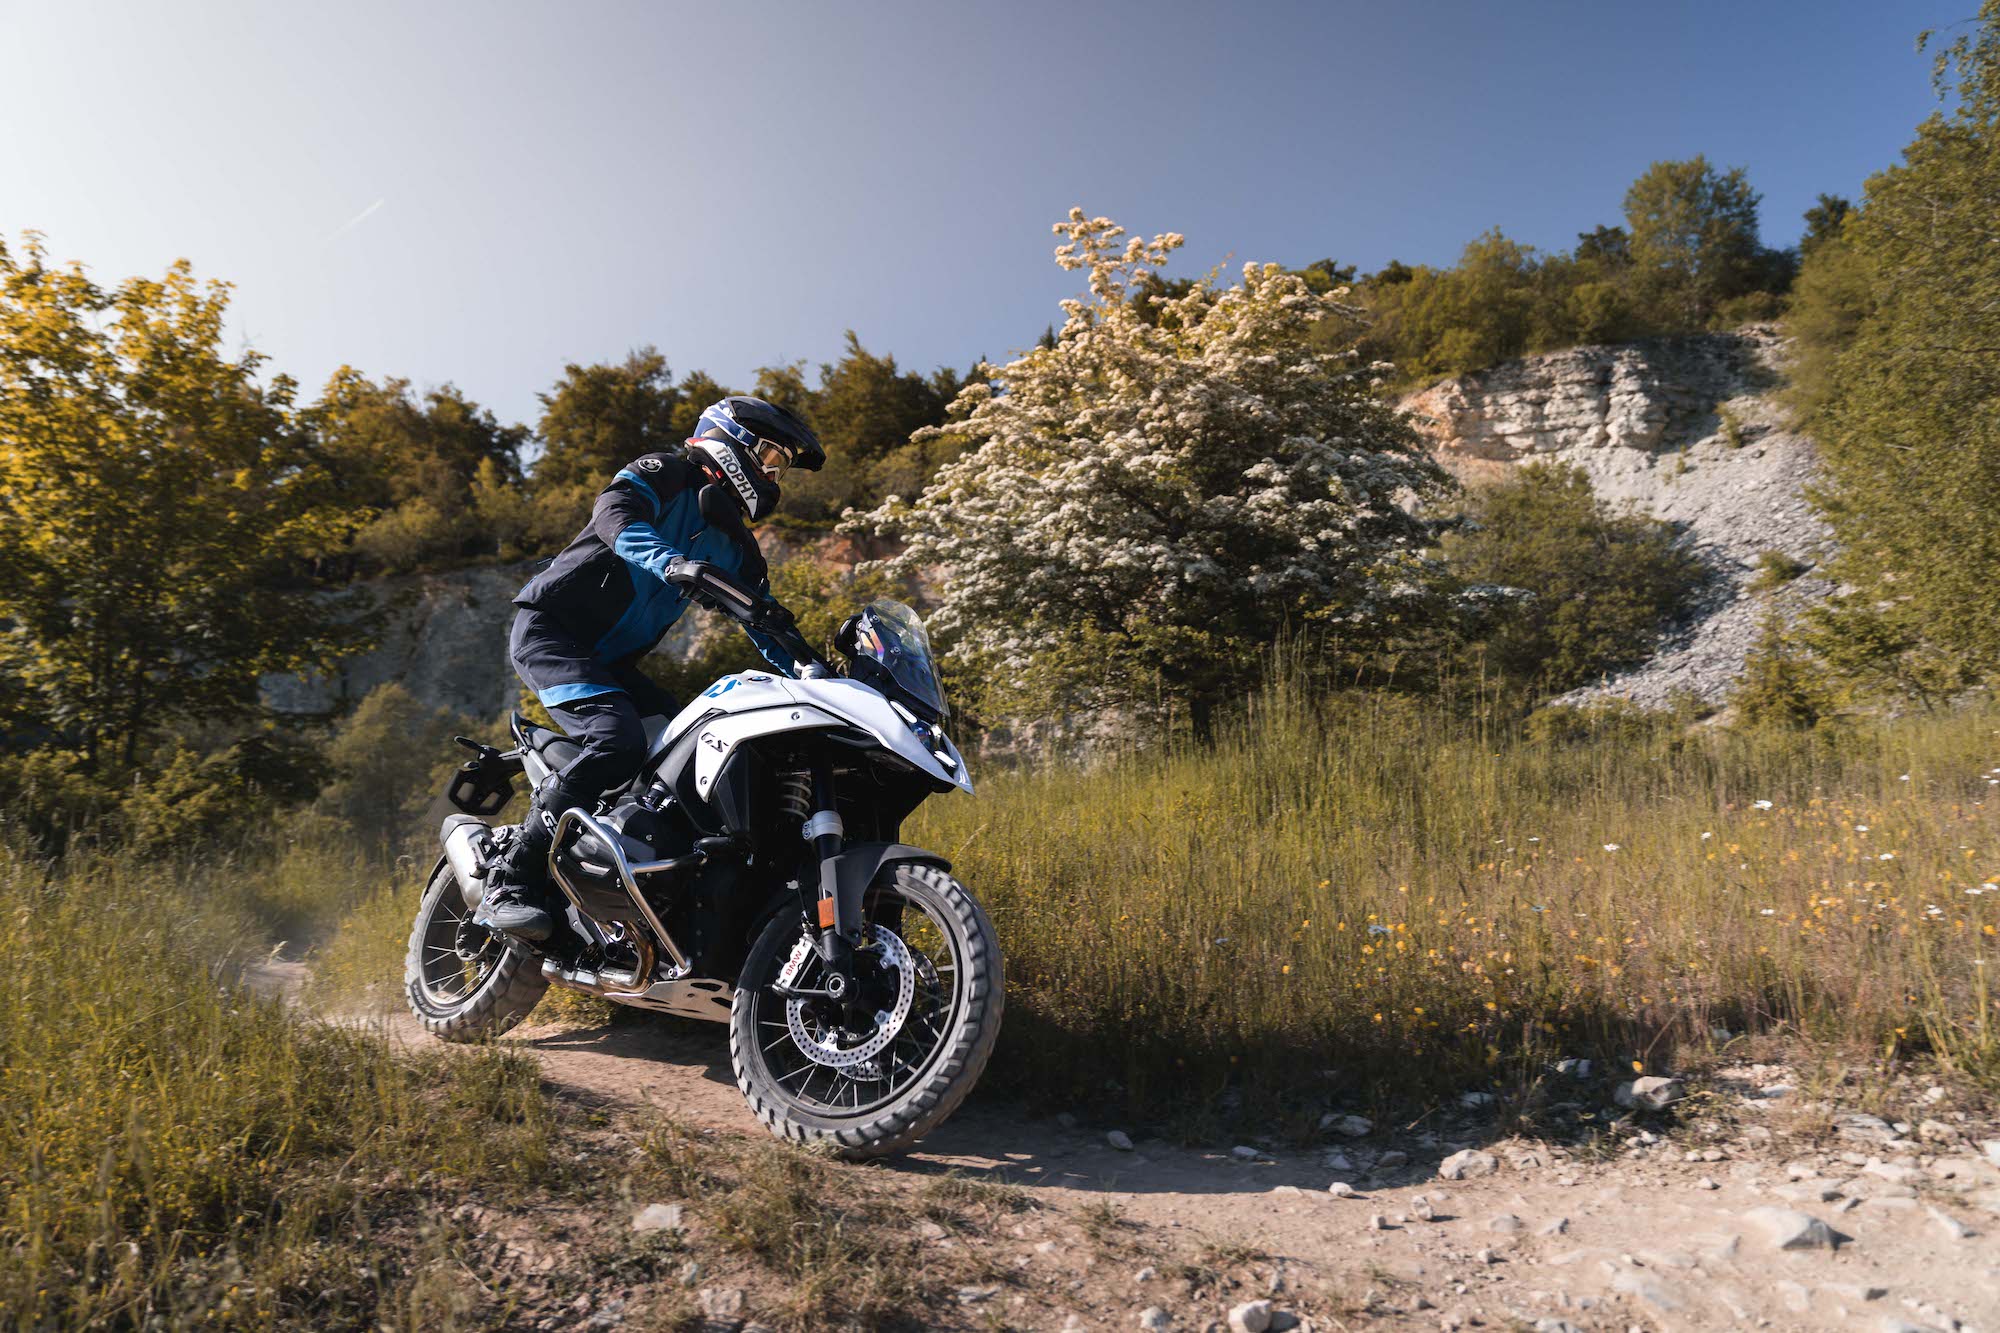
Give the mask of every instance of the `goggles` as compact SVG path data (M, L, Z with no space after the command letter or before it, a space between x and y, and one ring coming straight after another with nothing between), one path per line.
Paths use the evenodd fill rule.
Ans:
M753 457L759 469L767 479L776 482L785 475L792 463L791 451L776 442L759 437L751 451Z

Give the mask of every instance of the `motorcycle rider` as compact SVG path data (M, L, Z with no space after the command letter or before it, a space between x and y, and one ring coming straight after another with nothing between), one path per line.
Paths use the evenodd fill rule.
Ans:
M674 700L635 666L682 615L690 598L733 602L750 616L745 629L764 657L788 675L795 662L768 629L785 630L791 618L769 595L767 563L744 520L765 518L780 501L779 481L790 467L819 470L826 456L813 431L793 413L758 398L733 395L707 408L683 450L651 452L621 468L595 501L591 520L572 543L518 592L509 645L511 665L581 752L537 789L519 834L491 869L475 922L534 942L547 938L555 925L547 864L558 817L629 781L645 757L644 716L676 713Z

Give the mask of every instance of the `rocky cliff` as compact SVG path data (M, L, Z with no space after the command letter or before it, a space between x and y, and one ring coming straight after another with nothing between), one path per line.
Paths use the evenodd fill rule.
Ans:
M1811 442L1788 430L1774 395L1780 379L1783 343L1769 325L1734 332L1568 350L1524 359L1435 385L1404 400L1448 468L1470 482L1536 459L1567 461L1585 470L1600 495L1675 524L1714 574L1686 621L1672 629L1650 661L1564 698L1567 703L1608 696L1659 707L1685 692L1711 704L1724 701L1768 610L1789 617L1831 588L1812 572L1772 590L1752 590L1759 554L1774 550L1816 567L1828 551L1828 534L1803 495L1817 468Z

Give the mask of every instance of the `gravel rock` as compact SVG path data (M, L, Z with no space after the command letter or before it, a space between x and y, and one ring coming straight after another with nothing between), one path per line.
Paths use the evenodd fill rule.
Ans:
M1246 1145L1237 1145L1230 1149L1231 1156L1238 1160L1248 1162L1254 1162L1268 1159L1266 1154L1256 1148Z
M1635 1297L1662 1311L1673 1312L1683 1308L1685 1301L1676 1289L1642 1271L1623 1269L1614 1276L1611 1283L1613 1290Z
M1321 1127L1348 1138L1362 1138L1374 1130L1373 1122L1364 1117L1353 1115L1330 1115L1322 1118Z
M1548 1221L1539 1228L1537 1234L1546 1237L1550 1237L1567 1234L1570 1224L1568 1218L1559 1216Z
M998 1294L1000 1289L998 1285L970 1286L957 1288L955 1295L960 1305L971 1305L983 1303Z
M1499 1263L1499 1256L1492 1248L1480 1248L1474 1255L1475 1261L1486 1266Z
M1138 1315L1138 1327L1143 1330L1166 1330L1172 1326L1172 1317L1163 1307L1153 1306L1145 1309Z
M1931 1207L1927 1211L1938 1227L1948 1238L1955 1240L1966 1240L1975 1237L1978 1233L1951 1215L1935 1207Z
M1466 1149L1448 1156L1440 1163L1438 1174L1442 1180L1460 1180L1493 1174L1497 1169L1497 1161L1491 1154L1475 1149Z
M1811 1249L1834 1249L1845 1239L1824 1222L1801 1211L1773 1206L1764 1206L1751 1209L1742 1215L1742 1221L1764 1237L1774 1248L1786 1250Z
M1273 1305L1271 1301L1260 1299L1237 1305L1230 1310L1228 1316L1228 1326L1232 1333L1267 1333L1272 1324Z
M1845 1138L1873 1142L1884 1142L1895 1135L1888 1123L1879 1117L1864 1113L1850 1113L1838 1116L1834 1122L1835 1132Z
M1927 1142L1940 1143L1948 1143L1956 1141L1960 1136L1959 1132L1955 1127L1933 1119L1926 1119L1918 1124L1916 1132L1918 1138Z
M1895 1163L1887 1163L1876 1160L1869 1163L1862 1168L1865 1173L1897 1185L1911 1185L1920 1178L1920 1174L1915 1168Z
M2000 1139L1991 1139L1981 1142L1980 1148L1987 1161L1993 1165L2000 1166Z
M1617 1085L1613 1098L1620 1107L1659 1111L1684 1098L1686 1094L1685 1085L1678 1079L1663 1077L1646 1077Z
M740 1318L744 1309L747 1297L744 1289L732 1288L704 1287L697 1294L697 1302L703 1314L709 1318L719 1320Z
M1385 1231L1389 1229L1389 1225L1384 1215L1376 1214L1369 1217L1367 1225L1367 1229L1374 1231Z
M634 1216L631 1224L633 1231L640 1233L681 1230L684 1225L684 1211L682 1205L654 1203L639 1210Z
M1133 1277L1134 1283L1143 1285L1156 1279L1158 1275L1156 1269L1151 1266L1146 1266L1137 1271Z
M1391 1170L1406 1165L1409 1160L1409 1155L1405 1152L1398 1150L1390 1150L1381 1154L1377 1159L1374 1165L1374 1169L1380 1171Z
M1107 1133L1106 1140L1110 1147L1118 1151L1125 1152L1133 1151L1135 1146L1130 1136L1125 1131L1113 1129Z
M1838 1183L1827 1181L1801 1181L1776 1188L1771 1192L1788 1201L1798 1203L1830 1202L1841 1197L1843 1191Z
M1523 1231L1526 1225L1521 1218L1514 1214L1504 1213L1489 1219L1487 1226L1489 1230L1504 1234L1514 1234Z
M1468 1109L1477 1109L1492 1104L1495 1100L1494 1094L1481 1091L1469 1091L1460 1095L1458 1101L1461 1106Z
M1695 1188L1706 1191L1710 1191L1719 1189L1719 1183L1709 1177L1704 1176L1698 1179L1695 1183Z
M1335 1150L1327 1154L1323 1160L1323 1166L1328 1170L1351 1173L1357 1170L1355 1163L1341 1151Z
M1351 1198L1358 1197L1356 1192L1350 1184L1340 1181L1334 1181L1328 1188L1328 1193L1334 1198Z

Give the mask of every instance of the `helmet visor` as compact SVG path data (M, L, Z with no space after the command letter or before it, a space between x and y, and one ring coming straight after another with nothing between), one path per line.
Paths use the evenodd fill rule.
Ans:
M774 481L781 480L792 464L792 452L780 443L759 437L752 452L759 469L767 479Z

